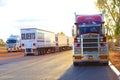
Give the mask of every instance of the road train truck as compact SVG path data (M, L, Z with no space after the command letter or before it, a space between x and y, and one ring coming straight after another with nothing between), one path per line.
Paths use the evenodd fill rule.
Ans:
M100 14L90 15L79 15L75 14L75 23L72 30L72 33L74 37L73 48L73 63L75 66L79 64L80 63L85 63L94 62L101 63L107 65L108 65L109 56L108 53L108 42L107 44L105 29L106 31L104 24L104 13Z
M10 52L17 51L21 51L21 40L19 35L11 35L10 37L9 35L9 39L8 37L6 43L7 51Z
M67 39L68 43L68 47L69 45L68 49L72 49L74 38L72 37L68 37L68 41Z
M56 47L56 51L61 51L59 52L66 50L70 49L69 48L69 39L68 41L69 37L63 34L55 34L55 39Z
M30 54L38 55L43 54L50 52L55 52L55 33L53 32L48 31L40 29L34 28L25 28L21 29L21 45L22 51L23 51L25 55Z

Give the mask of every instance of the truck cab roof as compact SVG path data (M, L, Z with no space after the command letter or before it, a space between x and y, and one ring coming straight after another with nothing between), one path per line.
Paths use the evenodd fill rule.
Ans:
M100 25L102 22L102 16L100 15L78 15L76 19L76 22L77 24L83 26L81 25L85 26L83 25L94 26L92 25L96 26L100 26Z

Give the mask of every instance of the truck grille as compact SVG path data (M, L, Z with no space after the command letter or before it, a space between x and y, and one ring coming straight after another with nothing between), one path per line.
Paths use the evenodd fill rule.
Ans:
M94 52L92 51L97 52L98 52L98 48L83 48L83 51L86 52L86 51L89 52Z
M26 51L27 52L31 52L32 51L31 48L27 48Z
M94 38L90 38L92 39L83 39L83 42L98 42L98 39Z
M84 38L83 41L83 53L86 52L98 52L98 45L99 47L98 42L98 37L94 38Z
M83 47L98 47L98 44L96 43L90 43L86 44L83 44Z

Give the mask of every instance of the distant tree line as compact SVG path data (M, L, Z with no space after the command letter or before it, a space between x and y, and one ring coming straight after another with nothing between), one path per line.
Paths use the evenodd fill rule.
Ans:
M0 47L5 47L6 45L6 43L2 40L4 39L0 39Z
M58 32L57 34L65 35L65 33L63 32Z

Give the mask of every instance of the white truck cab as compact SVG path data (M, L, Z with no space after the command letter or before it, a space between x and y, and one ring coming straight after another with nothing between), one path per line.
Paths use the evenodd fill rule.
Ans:
M6 46L8 52L19 51L21 50L20 41L20 37L17 35L11 35L8 39L7 37Z

